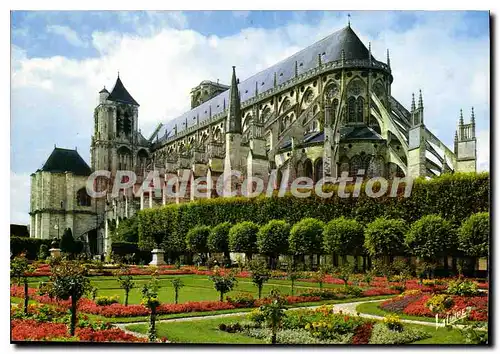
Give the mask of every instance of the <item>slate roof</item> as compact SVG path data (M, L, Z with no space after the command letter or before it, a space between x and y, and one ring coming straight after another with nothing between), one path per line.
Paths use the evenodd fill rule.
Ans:
M340 129L340 139L343 140L384 140L382 136L380 135L374 130L367 126L364 125L360 126L345 126Z
M355 59L367 59L369 55L369 51L349 25L347 26L274 65L240 82L238 86L242 103L254 97L255 95L255 87L257 81L258 92L262 93L274 87L274 74L276 72L277 86L291 79L295 76L295 62L297 62L298 75L318 66L318 54L321 54L323 63L341 60L342 52L343 48L346 60ZM166 139L166 132L170 133L177 123L178 134L186 129L186 120L188 128L197 125L197 118L199 115L199 122L209 119L211 110L212 115L218 114L228 108L229 104L229 90L228 90L176 118L170 120L163 126L158 135L160 141Z
M43 166L40 170L43 171L57 173L71 172L75 174L75 175L86 176L91 174L91 169L79 154L76 150L67 149L55 147L51 154Z
M114 87L109 95L107 99L108 100L120 103L130 104L134 105L139 106L139 105L125 88L119 76L118 77Z

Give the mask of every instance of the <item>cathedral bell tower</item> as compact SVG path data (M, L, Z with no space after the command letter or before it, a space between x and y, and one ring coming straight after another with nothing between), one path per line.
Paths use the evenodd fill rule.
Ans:
M91 166L92 170L105 170L110 171L114 175L117 170L134 170L135 172L138 138L138 109L139 105L129 93L124 86L118 74L116 82L110 94L104 87L99 93L99 102L94 111L94 133L92 137L91 148Z

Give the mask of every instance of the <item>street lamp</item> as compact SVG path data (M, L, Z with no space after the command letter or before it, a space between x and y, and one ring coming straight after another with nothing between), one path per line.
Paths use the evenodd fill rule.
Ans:
M57 232L58 237L57 237L59 240L59 218L57 219L57 223L58 224L54 225L54 229L58 231Z

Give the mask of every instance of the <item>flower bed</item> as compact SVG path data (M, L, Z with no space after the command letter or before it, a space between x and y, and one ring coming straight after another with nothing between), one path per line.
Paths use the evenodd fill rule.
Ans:
M15 319L11 321L11 341L41 341L63 339L72 339L69 335L67 326L63 323L41 322L30 319L26 320ZM95 330L91 328L77 328L75 334L75 340L90 342L146 342L147 340L143 338L139 338L127 333L120 329L115 328L100 330Z
M393 298L380 304L380 308L386 311L399 313L403 313L407 315L429 317L434 317L435 315L426 306L427 301L433 296L429 294L419 293L411 293L406 295ZM466 309L468 306L473 308L469 316L469 320L482 321L487 321L488 315L487 311L488 305L488 300L487 296L475 296L471 297L459 296L451 296L453 300L453 306L449 312L454 313ZM439 316L442 318L446 317L446 313Z

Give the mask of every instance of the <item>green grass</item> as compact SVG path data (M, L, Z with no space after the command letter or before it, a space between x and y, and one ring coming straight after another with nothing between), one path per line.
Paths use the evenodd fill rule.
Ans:
M164 303L173 303L174 299L174 291L172 286L170 280L176 277L180 277L185 285L179 292L179 303L198 301L215 301L219 300L219 293L214 289L213 284L206 275L164 275L159 277L160 284L159 297L160 301ZM121 303L124 303L124 291L120 288L116 277L108 276L91 277L91 284L99 288L97 296L118 296ZM258 294L257 287L253 284L249 278L238 278L238 283L235 289L225 295L231 297L240 292L248 293L257 298ZM151 279L151 276L134 276L135 288L130 291L129 298L129 304L139 304L141 300L141 287ZM289 280L278 280L272 279L264 285L262 296L266 296L274 288L278 288L284 294L291 295L291 288ZM319 288L318 283L308 282L296 282L294 292L295 295L308 289ZM38 283L43 279L38 278L30 283L30 287L38 287ZM331 284L323 284L324 289L339 287L343 285Z
M244 344L254 343L263 344L264 341L249 337L239 333L232 334L218 330L218 324L223 323L228 324L243 320L245 316L232 316L228 317L213 319L205 319L181 322L157 323L157 327L158 335L166 337L171 341L177 343L214 343L235 344L239 343ZM432 326L405 324L406 326L421 330L431 335L431 337L411 343L416 345L421 344L465 344L465 340L457 329L450 330L443 328L436 328ZM147 333L148 325L144 324L136 324L125 327L129 330L141 333Z
M165 337L170 341L176 343L202 343L247 344L264 344L265 342L261 340L244 335L240 333L227 333L218 329L219 323L227 323L236 322L244 319L244 316L232 316L230 317L211 319L207 319L192 321L164 323L157 323L157 335L160 337ZM141 324L139 325L130 325L126 327L129 330L141 333L147 333L148 325Z
M432 337L424 339L411 343L416 345L423 344L466 344L466 342L459 330L455 329L449 329L441 327L437 329L433 326L417 325L409 324L405 324L405 326L414 328L419 329L428 333Z

